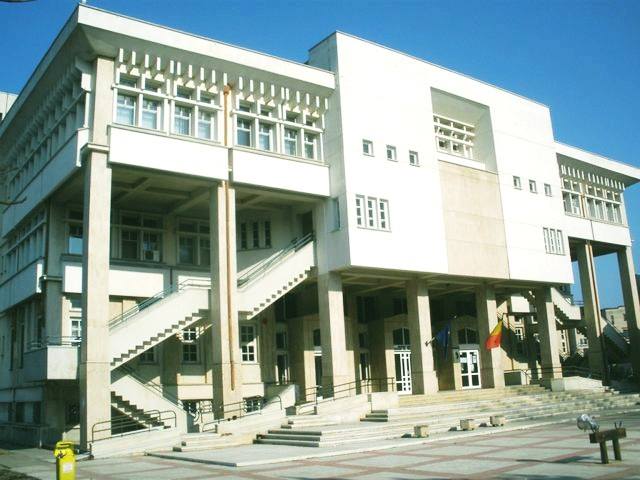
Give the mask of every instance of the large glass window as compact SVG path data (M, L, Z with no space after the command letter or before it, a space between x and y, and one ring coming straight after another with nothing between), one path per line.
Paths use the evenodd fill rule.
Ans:
M200 222L193 220L181 220L178 224L178 259L179 263L193 265L208 266L210 261L209 225L205 222Z
M264 123L260 122L259 125L259 149L270 151L272 148L272 125Z
M197 331L196 327L190 327L182 330L182 359L183 363L198 363L198 338Z
M134 260L152 261L157 262L161 261L162 241L162 222L158 217L131 213L123 213L121 216L121 234L120 255L121 259Z
M175 105L174 120L174 133L182 135L190 135L191 131L192 108L179 105Z
M200 110L198 113L198 137L204 139L210 140L213 136L213 120L214 116L211 112Z
M83 252L83 226L80 224L69 224L68 248L67 249L68 253L73 254L81 255Z
M117 99L117 105L116 122L122 124L131 125L135 125L136 105L136 97L122 94L118 94Z
M240 343L242 362L256 362L256 330L255 325L252 324L248 325L240 325Z
M309 159L315 159L317 155L317 136L309 133L305 133L304 138L304 147L305 157Z
M286 128L285 127L284 146L285 150L285 154L294 156L297 155L297 142L298 134L297 130Z
M237 118L237 145L244 146L251 147L251 120L243 118Z
M142 116L142 127L152 129L160 129L160 102L155 100L145 98L143 99Z

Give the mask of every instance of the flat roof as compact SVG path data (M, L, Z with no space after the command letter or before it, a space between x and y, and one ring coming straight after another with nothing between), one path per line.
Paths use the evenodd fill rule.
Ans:
M640 181L640 168L621 162L609 158L577 147L561 143L556 141L555 144L557 154L564 156L582 163L588 165L616 174L625 185L629 185L634 184Z

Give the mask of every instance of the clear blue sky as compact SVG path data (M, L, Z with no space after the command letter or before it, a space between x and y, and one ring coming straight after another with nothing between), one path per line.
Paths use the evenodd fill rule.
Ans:
M341 30L417 56L534 99L551 107L556 139L628 163L640 166L640 6L640 1L467 1L463 2L343 1L294 1L132 0L87 0L92 5L237 45L304 62L309 47L335 30ZM38 0L24 4L0 3L0 90L18 92L77 2L69 0ZM597 261L602 306L613 306L622 303L615 259L603 257ZM634 239L640 237L640 184L626 192L627 210ZM640 245L635 245L636 271L640 262Z

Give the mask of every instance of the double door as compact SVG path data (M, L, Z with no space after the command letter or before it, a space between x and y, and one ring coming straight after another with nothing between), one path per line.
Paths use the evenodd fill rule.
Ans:
M479 350L460 350L460 362L462 382L462 388L465 389L480 388L481 384L479 364Z

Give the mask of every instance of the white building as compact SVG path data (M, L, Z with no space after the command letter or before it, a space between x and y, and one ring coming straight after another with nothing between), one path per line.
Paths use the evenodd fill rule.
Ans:
M334 33L310 49L308 64L303 65L80 5L68 20L0 126L0 164L17 168L3 186L2 197L14 203L2 211L2 276L0 282L0 428L8 439L78 437L84 446L100 436L113 415L126 415L141 424L152 422L149 411L172 411L183 430L194 418L188 414L211 404L216 415L232 415L240 402L272 396L286 383L298 384L301 398L319 393L330 397L346 384L418 394L450 389L500 387L527 367L545 379L561 376L560 352L567 340L556 331L584 327L588 337L591 370L605 374L593 256L617 251L631 343L638 344L638 297L623 192L640 180L639 169L554 141L548 107L472 78L343 33ZM585 315L557 288L573 283L571 259L580 261ZM453 355L446 355L437 343L424 344L451 321ZM502 348L487 350L482 345L501 317L505 322ZM636 350L632 365L640 372L640 358Z
M0 92L0 122L5 117L9 109L12 105L17 97L16 95L10 93L4 92Z

